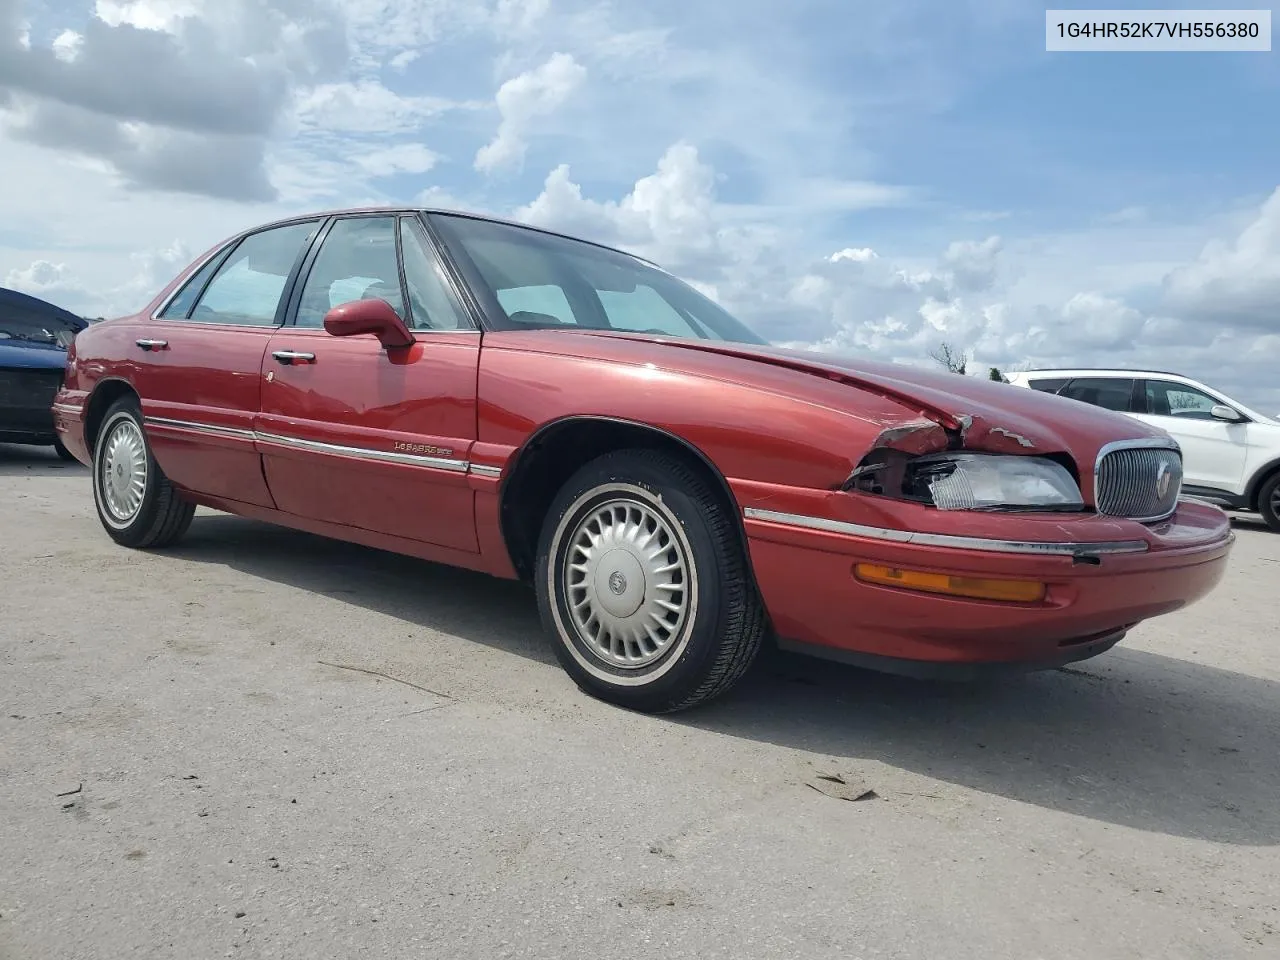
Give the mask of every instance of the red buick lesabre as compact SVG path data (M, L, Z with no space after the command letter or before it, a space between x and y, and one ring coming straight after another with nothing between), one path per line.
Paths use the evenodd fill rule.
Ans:
M310 215L247 230L204 254L138 314L93 325L75 340L54 410L61 442L92 469L93 496L105 531L123 546L155 549L178 541L199 505L534 584L547 631L565 671L589 693L634 709L663 712L691 706L729 690L769 636L785 647L897 673L936 675L1050 667L1103 653L1138 622L1179 609L1208 593L1223 575L1233 537L1222 510L1181 498L1181 453L1169 436L1127 417L1054 396L941 372L775 349L713 302L655 265L610 248L517 224L450 212L379 208Z

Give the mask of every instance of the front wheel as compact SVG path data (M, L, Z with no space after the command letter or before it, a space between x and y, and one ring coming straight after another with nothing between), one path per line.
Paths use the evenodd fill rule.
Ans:
M154 459L144 431L140 407L135 399L127 397L118 401L108 410L93 449L93 493L100 521L113 540L125 546L139 548L167 546L178 541L187 531L194 513L194 505L182 499Z
M1280 533L1280 471L1266 481L1259 492L1259 511L1270 529Z
M685 709L723 694L741 678L758 653L766 626L764 610L750 576L746 556L730 513L703 477L681 459L651 450L630 450L605 455L581 468L561 489L545 519L539 546L536 584L543 621L552 636L556 655L569 675L588 693L623 707L654 713Z

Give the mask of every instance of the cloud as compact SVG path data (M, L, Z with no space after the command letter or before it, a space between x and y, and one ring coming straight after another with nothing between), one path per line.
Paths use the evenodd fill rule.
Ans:
M1264 331L1273 331L1280 327L1280 186L1261 206L1256 216L1233 241L1212 240L1195 261L1170 273L1165 282L1166 306L1190 319L1212 322L1227 320Z
M717 221L714 191L715 171L702 161L695 146L682 142L669 147L659 160L655 172L636 181L630 192L619 201L597 201L585 197L580 186L572 181L569 166L561 165L549 174L538 197L515 212L517 219L623 247L669 265L692 267L712 257L732 257L720 248L728 233Z
M180 241L175 241L168 246L132 254L128 259L129 271L123 280L105 287L93 287L65 263L39 259L22 268L11 269L5 276L3 285L49 301L86 316L108 316L125 314L141 308L194 258L190 249Z
M47 298L51 296L78 296L84 292L69 270L65 263L56 263L41 259L34 261L24 268L14 268L6 274L3 285L8 288L27 293L40 298Z
M237 200L267 200L274 194L264 169L266 146L296 84L313 80L347 59L346 37L335 9L323 5L301 20L302 0L274 0L266 5L248 0L219 0L218 4L159 0L101 0L81 30L63 29L47 48L21 40L13 13L0 19L0 101L6 108L9 133L32 142L105 160L127 183L144 188L196 193Z
M525 139L537 119L552 112L562 104L585 82L587 70L569 54L555 53L542 65L504 82L496 93L495 101L501 118L496 136L476 153L474 168L487 174L522 164L526 149Z
M433 169L440 157L419 143L405 143L388 147L356 158L356 164L374 177L385 177L400 173L421 174Z
M434 96L408 96L395 93L378 80L363 79L353 82L340 82L317 85L300 92L293 106L293 119L302 132L346 133L385 136L415 131L427 120L455 109L476 109L482 105L477 102L457 102Z
M942 257L942 262L951 271L955 284L962 289L985 290L995 282L998 256L1002 246L1001 237L991 236L982 241L956 241L949 245Z

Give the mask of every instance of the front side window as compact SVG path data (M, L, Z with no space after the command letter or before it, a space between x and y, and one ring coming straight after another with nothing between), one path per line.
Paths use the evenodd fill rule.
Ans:
M403 321L407 318L400 285L395 238L395 217L356 217L337 221L325 237L304 284L295 323L303 327L321 327L326 313L332 308L360 299L380 298L389 303Z
M1060 391L1060 395L1106 409L1119 412L1132 412L1132 397L1134 380L1125 378L1076 378Z
M1147 412L1152 415L1167 416L1189 419L1214 420L1211 412L1213 407L1221 402L1193 387L1171 381L1150 380L1146 382L1146 396Z
M313 221L268 229L245 237L221 264L191 312L189 319L198 322L230 324L245 326L273 326L285 284L305 244L317 225Z
M587 243L513 225L453 215L433 214L432 219L456 259L470 264L503 313L490 319L500 330L584 328L649 333L754 344L768 343L723 309L684 282L633 257Z
M416 330L466 330L473 329L462 308L445 283L437 258L425 245L419 233L420 228L411 218L405 217L399 223L404 276L410 305L411 327Z

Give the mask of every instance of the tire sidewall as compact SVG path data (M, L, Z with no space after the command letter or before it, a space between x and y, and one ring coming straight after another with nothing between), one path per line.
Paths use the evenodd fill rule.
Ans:
M95 503L101 524L114 539L124 542L140 539L151 525L154 519L159 491L158 470L144 426L140 410L136 403L120 401L108 410L94 446L92 461L92 484ZM147 476L139 509L129 521L122 524L112 516L106 505L102 488L103 478L102 473L107 439L115 426L125 419L131 420L141 433L147 465Z
M581 469L564 487L548 512L540 541L535 576L541 614L560 663L580 687L620 705L642 707L681 700L701 683L717 657L722 629L722 583L724 564L701 507L666 470L638 459L628 461L624 472L609 457ZM631 495L652 509L656 504L676 536L682 540L696 587L691 611L673 647L650 667L634 670L611 667L568 639L577 633L568 612L564 578L564 560L577 526L599 503Z
M1258 506L1260 514L1270 529L1280 533L1280 517L1273 508L1272 501L1276 491L1280 486L1280 473L1263 483L1258 498Z

